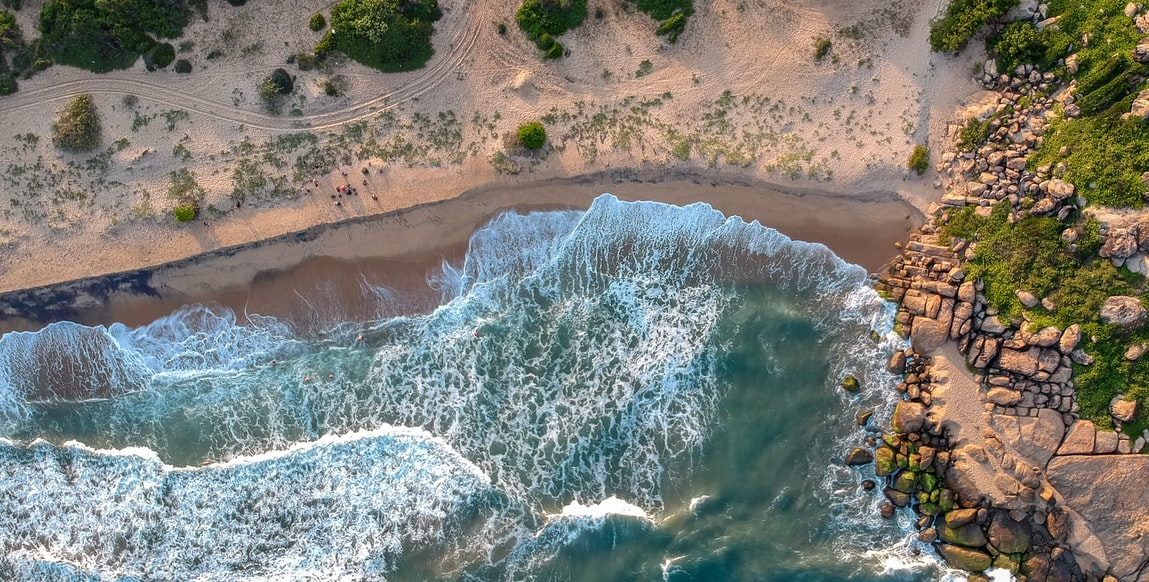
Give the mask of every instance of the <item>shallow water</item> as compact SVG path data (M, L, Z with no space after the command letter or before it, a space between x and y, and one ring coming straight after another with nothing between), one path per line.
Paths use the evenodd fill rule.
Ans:
M876 517L881 495L861 492L862 473L842 467L843 452L868 436L852 419L859 409L876 408L874 427L889 421L893 378L881 367L899 340L890 332L893 310L867 286L864 269L844 263L821 245L795 242L770 229L723 216L708 207L621 202L605 194L589 210L502 215L473 236L464 265L446 265L427 282L442 304L430 313L352 322L329 317L321 334L303 330L288 318L237 317L218 306L190 306L143 327L86 327L66 322L0 339L0 468L0 579L41 580L906 580L938 580L947 575L907 539L908 515L889 522ZM836 386L847 372L862 379L863 393L849 396ZM404 300L386 289L364 288L381 303ZM308 313L307 330L324 314Z

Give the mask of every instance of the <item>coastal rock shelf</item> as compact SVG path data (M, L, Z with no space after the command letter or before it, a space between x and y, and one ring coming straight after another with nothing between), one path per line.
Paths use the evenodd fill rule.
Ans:
M1149 456L1139 455L1149 437L1121 431L1137 415L1138 403L1117 395L1107 409L1118 431L1102 430L1081 417L1073 368L1093 364L1079 325L1038 327L1004 317L989 305L984 280L969 278L962 264L975 258L976 241L942 237L941 230L963 207L972 206L977 217L989 217L998 202L1008 203L1009 225L1031 216L1052 216L1063 222L1086 206L1073 185L1058 178L1064 168L1030 167L1029 158L1041 144L1048 118L1056 108L1070 118L1080 114L1071 91L1057 88L1053 75L1030 69L1022 77L987 77L986 82L999 89L997 100L980 114L989 124L988 144L963 153L949 151L942 156L935 185L946 189L941 201L930 208L930 221L913 235L881 273L876 288L898 303L897 331L910 339L914 348L893 354L889 368L904 379L896 388L905 398L894 414L892 432L874 451L878 475L887 475L890 505L882 514L892 517L895 506L915 508L920 541L931 542L950 565L974 572L1000 566L1029 581L1089 581L1140 580L1149 556L1149 544L1140 531L1149 514L1144 485L1132 476L1149 473ZM1149 222L1144 215L1124 215L1101 227L1101 257L1145 275L1149 247ZM1119 326L1136 327L1145 323L1145 311L1136 297L1110 296L1098 316ZM941 506L927 494L901 495L909 476L928 470L953 506ZM1028 309L1056 310L1051 300L1018 288L1016 299ZM1134 362L1148 350L1133 344L1124 357ZM1081 233L1067 228L1061 239L1072 245ZM956 144L962 126L952 125L949 138ZM904 451L892 444L913 443Z

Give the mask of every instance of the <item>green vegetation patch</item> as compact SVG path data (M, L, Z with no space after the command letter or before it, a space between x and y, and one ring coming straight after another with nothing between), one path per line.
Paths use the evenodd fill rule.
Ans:
M923 175L929 168L929 151L926 146L919 144L914 147L907 163L907 167L919 175Z
M0 96L15 93L18 89L17 79L28 79L36 72L44 69L52 64L38 40L30 44L26 42L14 15L6 11L0 10Z
M932 50L936 52L959 52L979 30L993 19L999 18L1018 4L1018 0L953 0L947 7L945 15L931 23L929 39Z
M1009 225L1009 203L998 203L988 217L979 217L971 206L955 212L943 229L943 236L961 238L976 242L974 259L965 264L967 275L983 278L988 305L997 310L1001 319L1019 321L1026 317L1036 328L1053 325L1063 328L1080 323L1084 339L1080 347L1096 358L1091 366L1076 366L1077 400L1083 417L1092 420L1102 428L1112 426L1107 403L1120 392L1142 399L1149 397L1149 360L1128 363L1123 356L1129 345L1149 342L1149 328L1126 330L1100 323L1099 312L1106 299L1115 295L1144 295L1144 278L1097 256L1101 241L1097 221L1079 219L1073 227L1081 233L1074 248L1059 236L1066 225L1051 217L1027 217ZM1051 312L1039 307L1027 311L1014 294L1017 288L1051 300L1057 309ZM1143 412L1135 422L1136 426L1149 425Z
M684 30L688 17L693 14L693 0L638 0L635 4L637 8L660 22L656 30L657 35L665 35L671 43L675 42Z
M98 147L101 139L101 126L98 113L90 96L86 94L75 96L59 114L51 126L53 145L63 150L71 152L84 152L91 151Z
M331 14L331 29L316 47L315 54L324 54L335 49L365 65L387 72L408 71L421 68L433 55L431 37L434 32L433 22L437 21L442 15L436 0L415 0L401 2L397 0L345 0L335 5Z
M587 16L586 0L525 0L516 13L516 20L520 27L537 46L546 53L547 58L556 58L562 55L562 46L553 38L581 25Z
M546 135L544 127L538 121L533 121L521 125L518 130L518 138L521 144L528 149L534 150L542 147L546 141Z
M151 35L163 38L178 38L187 22L189 13L184 0L49 0L41 10L39 27L42 34L41 41L47 53L54 61L101 73L130 67L138 57L152 49L156 42Z
M165 68L171 64L175 59L176 51L173 45L165 42L156 44L143 55L146 69L149 71L154 71Z
M1147 187L1140 177L1149 167L1149 129L1144 122L1133 119L1122 120L1119 114L1120 107L1115 107L1112 111L1100 116L1058 121L1045 131L1043 145L1031 159L1031 163L1042 164L1065 163L1066 168L1063 179L1077 185L1077 192L1093 203L1107 206L1140 208L1145 204L1144 196Z
M317 32L325 29L327 25L326 19L321 13L315 13L310 17L309 24L309 29Z

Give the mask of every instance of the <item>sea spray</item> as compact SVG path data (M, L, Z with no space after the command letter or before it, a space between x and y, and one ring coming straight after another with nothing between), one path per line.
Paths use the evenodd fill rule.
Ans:
M681 208L655 203L624 203L603 195L585 212L505 213L475 234L463 264L430 277L445 302L431 313L333 325L330 332L301 337L289 322L191 310L170 321L135 329L108 327L119 361L133 362L136 385L101 402L30 402L24 392L10 391L11 408L21 411L2 433L17 440L0 465L49 506L53 499L73 500L99 516L110 498L83 493L95 482L123 484L136 513L177 532L192 522L235 533L225 555L255 556L248 562L131 558L115 570L158 568L206 580L227 568L273 562L284 580L328 567L369 579L549 579L568 576L590 557L585 576L658 578L765 579L771 571L867 579L881 570L873 560L841 563L899 530L877 519L854 473L840 468L840 452L866 435L852 420L859 407L874 407L883 418L893 380L881 367L894 343L891 308L867 287L865 270L839 260L822 245L796 242L770 229L723 216L703 203ZM360 546L333 532L343 526L352 536L365 509L335 495L304 512L327 514L332 531L314 538L291 529L277 538L275 507L247 499L187 514L158 513L148 483L178 484L190 499L203 499L212 488L250 490L246 480L307 479L314 491L355 491L363 470L424 501L378 499L396 516L425 524L416 549L382 536ZM92 464L86 447L29 444L35 437L111 449L143 446L150 454L107 453L116 463ZM353 447L379 446L349 472L348 449L299 445L357 433ZM21 569L82 561L68 544L46 555L19 554ZM482 475L483 487L458 487L460 476L440 477L419 468L427 457L462 475ZM434 443L411 450L394 447L388 430L416 430ZM836 387L845 372L862 379L862 393L851 397ZM36 378L14 365L15 381L35 387ZM81 520L77 535L92 537L102 526ZM276 470L249 460L272 450ZM31 453L65 467L84 466L74 477ZM338 560L325 553L324 544L345 549ZM62 522L54 522L45 535L64 536ZM83 568L114 574L93 560ZM0 517L0 533L19 526ZM123 466L141 477L125 482ZM593 517L573 508L599 507ZM225 461L198 470L200 461ZM695 512L689 500L705 497Z

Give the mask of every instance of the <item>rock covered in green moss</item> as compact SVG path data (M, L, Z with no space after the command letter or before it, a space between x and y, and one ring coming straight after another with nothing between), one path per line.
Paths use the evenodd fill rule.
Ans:
M841 387L848 392L855 393L860 391L860 382L854 375L847 375L840 383Z
M858 466L868 464L874 460L874 456L867 450L859 447L855 447L846 455L846 465L851 466Z
M936 544L935 547L944 560L952 567L973 572L982 572L990 567L992 560L989 554L981 550L947 544Z
M875 471L877 476L885 476L892 475L897 469L894 450L886 446L881 446L875 452Z

